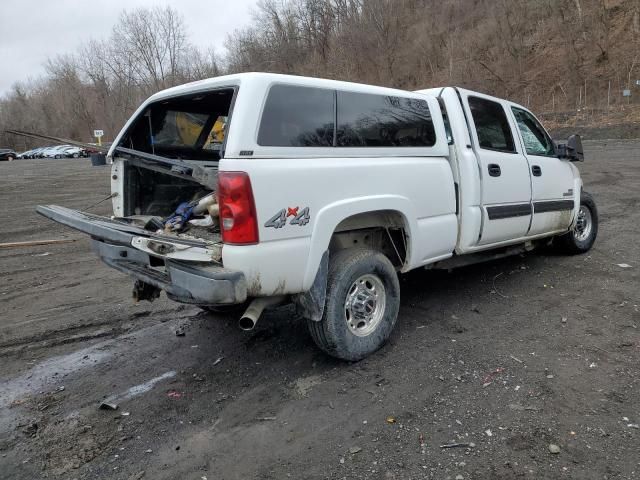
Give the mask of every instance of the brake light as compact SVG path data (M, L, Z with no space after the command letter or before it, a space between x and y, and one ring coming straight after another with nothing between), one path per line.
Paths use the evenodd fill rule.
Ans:
M223 243L241 245L255 244L259 242L257 217L251 184L248 174L244 172L231 172L226 171L218 173L218 199L221 230Z

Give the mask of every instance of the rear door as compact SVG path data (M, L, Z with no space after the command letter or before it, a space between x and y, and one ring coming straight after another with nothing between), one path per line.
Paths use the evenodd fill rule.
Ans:
M506 103L487 96L461 90L461 100L469 118L472 132L473 148L479 163L481 187L481 196L482 224L478 245L487 245L526 236L531 218L531 183L529 166L521 145L516 139L513 116L508 114Z
M556 155L554 145L551 138L535 117L527 110L519 106L511 105L511 112L518 127L518 137L524 148L531 169L533 214L529 235L562 231L567 229L571 223L574 206L574 174L569 161L559 159Z

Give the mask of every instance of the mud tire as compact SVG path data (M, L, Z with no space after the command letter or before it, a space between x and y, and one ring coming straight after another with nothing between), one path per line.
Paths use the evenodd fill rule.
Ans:
M346 361L359 361L381 348L387 341L396 323L400 302L400 286L396 271L389 259L377 250L353 248L339 251L330 257L329 264L327 292L323 316L320 321L307 320L308 328L313 339L320 349L332 356ZM365 335L355 335L347 322L347 303L355 283L366 276L377 279L383 287L384 308L373 330Z

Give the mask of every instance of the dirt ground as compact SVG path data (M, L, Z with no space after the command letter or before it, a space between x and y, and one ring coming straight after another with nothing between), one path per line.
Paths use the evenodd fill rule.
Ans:
M600 234L590 254L570 257L541 252L447 272L419 271L403 276L400 318L388 346L366 360L353 365L331 359L316 349L300 319L287 306L268 313L249 334L238 329L233 318L205 313L161 299L154 303L131 304L131 280L99 263L84 237L34 214L34 205L52 203L84 209L109 195L107 167L91 167L88 159L0 162L0 242L56 238L75 239L72 243L0 250L0 478L5 479L326 479L518 479L640 479L640 282L640 141L587 142L585 163L580 165L588 189L600 207ZM118 411L98 409L104 399L119 405ZM105 214L110 211L107 201L89 211ZM559 446L559 453L550 453L550 443ZM177 327L184 328L185 336L175 336ZM440 448L453 442L464 446Z

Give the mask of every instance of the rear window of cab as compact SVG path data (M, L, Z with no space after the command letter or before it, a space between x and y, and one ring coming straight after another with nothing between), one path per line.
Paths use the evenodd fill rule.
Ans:
M284 147L430 147L436 143L435 130L428 104L425 100L415 98L332 90L311 87L275 84L271 87L268 93L259 127L257 144L261 146Z

